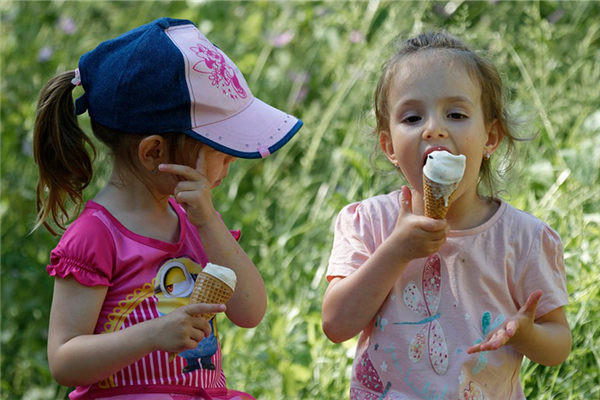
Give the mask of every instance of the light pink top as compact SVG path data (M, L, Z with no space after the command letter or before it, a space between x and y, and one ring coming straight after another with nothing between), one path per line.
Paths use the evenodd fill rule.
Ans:
M84 286L107 286L108 290L94 333L98 334L117 331L167 313L177 306L187 304L189 293L184 296L165 296L160 290L160 279L168 280L168 274L159 274L159 270L166 265L183 265L188 271L188 282L178 282L178 292L182 285L193 283L195 276L208 261L196 228L188 220L183 209L172 198L169 203L178 215L180 228L179 239L176 243L169 243L138 235L127 229L103 207L90 200L81 215L70 225L53 251L47 270L50 275L62 278L71 276ZM132 393L177 393L191 395L217 395L227 393L225 377L222 368L221 351L219 346L211 359L215 370L201 368L188 372L182 372L188 361L181 356L171 357L167 352L159 351L152 352L129 366L102 381L90 386L77 387L70 395L70 399L83 399ZM172 288L168 282L163 282L163 288ZM239 231L232 231L234 237L239 238ZM216 318L213 322L216 332Z
M503 321L516 313L534 290L541 289L545 292L537 307L536 318L568 303L561 241L557 233L540 220L501 201L498 211L487 222L473 229L450 232L446 242L439 252L429 257L411 261L398 280L374 319L360 334L352 371L350 399L525 399L518 377L523 356L507 345L498 350L468 355L465 349L479 342ZM401 193L397 191L345 206L338 216L327 278L345 277L357 270L392 232L400 209Z

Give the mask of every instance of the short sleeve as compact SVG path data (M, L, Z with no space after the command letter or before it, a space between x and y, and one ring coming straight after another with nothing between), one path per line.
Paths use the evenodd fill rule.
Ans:
M233 236L235 240L239 242L239 241L241 237L241 230L230 230L231 235Z
M535 237L531 247L526 265L518 285L521 289L517 299L521 306L525 303L529 295L534 291L538 289L542 289L543 293L536 310L536 317L539 317L557 308L568 304L568 293L566 287L566 276L564 263L563 248L561 240L557 232L544 224L539 234Z
M338 215L335 223L334 232L334 236L327 274L327 279L330 280L335 277L345 277L351 274L357 269L370 257L374 250L373 245L367 238L372 238L372 233L370 227L370 221L367 214L364 211L361 203L353 203L343 208Z
M112 286L111 282L113 271L115 249L112 236L102 221L92 215L81 215L65 232L56 248L51 252L50 263L47 267L47 271L50 276L62 278L72 277L84 286Z

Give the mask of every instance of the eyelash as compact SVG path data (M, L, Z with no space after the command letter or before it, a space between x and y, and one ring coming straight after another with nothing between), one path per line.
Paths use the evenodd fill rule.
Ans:
M464 119L468 118L468 116L462 113L458 112L453 112L455 113L449 113L448 116L457 116L459 117L455 119Z
M411 115L407 117L406 117L401 120L402 123L409 123L407 124L415 123L421 120L422 118L421 116L417 115ZM447 117L457 120L467 119L468 117L466 114L458 112L447 113Z
M421 117L417 115L412 115L405 118L403 118L401 122L406 123L414 123L421 119Z

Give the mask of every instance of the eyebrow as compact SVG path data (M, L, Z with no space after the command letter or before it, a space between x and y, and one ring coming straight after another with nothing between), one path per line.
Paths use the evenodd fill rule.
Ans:
M450 97L445 97L440 100L444 102L455 103L457 102L467 104L472 107L476 106L470 99L464 96L448 96ZM393 109L399 106L406 106L419 105L423 103L423 101L418 99L406 99L408 100L398 102L392 105Z
M442 99L442 100L450 102L459 102L466 103L472 106L474 106L474 104L469 98L462 96L450 96L452 97L447 97Z

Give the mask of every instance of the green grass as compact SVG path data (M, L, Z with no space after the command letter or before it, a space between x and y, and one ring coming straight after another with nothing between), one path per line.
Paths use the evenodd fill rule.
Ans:
M565 363L552 369L525 361L522 370L522 383L529 399L600 399L600 288L600 96L600 2L455 2L450 3L428 2L4 2L0 4L1 22L2 189L0 203L2 222L1 399L64 399L69 389L56 386L48 371L45 349L52 283L44 268L57 239L41 231L29 235L35 216L34 196L37 175L30 151L35 102L41 85L56 72L74 68L79 56L101 41L160 16L191 19L240 66L255 95L302 118L306 125L292 142L266 161L237 161L224 185L215 192L215 203L230 227L243 229L242 244L261 271L267 285L269 307L263 322L255 329L243 330L221 320L221 334L229 385L254 393L259 399L341 399L347 395L354 341L338 345L328 342L320 328L320 309L332 236L332 223L337 213L345 204L399 187L400 182L380 158L374 157L375 142L368 134L373 124L372 95L381 63L390 55L394 40L428 29L445 29L486 52L497 62L509 89L511 109L524 120L520 131L523 136L537 135L533 141L519 145L520 161L503 183L503 198L548 222L563 237L570 301L566 312L573 331L573 351ZM91 197L106 177L105 158L100 159L95 183L86 194ZM294 33L292 41L279 48L271 39L287 31ZM78 31L70 35L60 25L72 17ZM47 61L39 60L45 46L51 55Z

